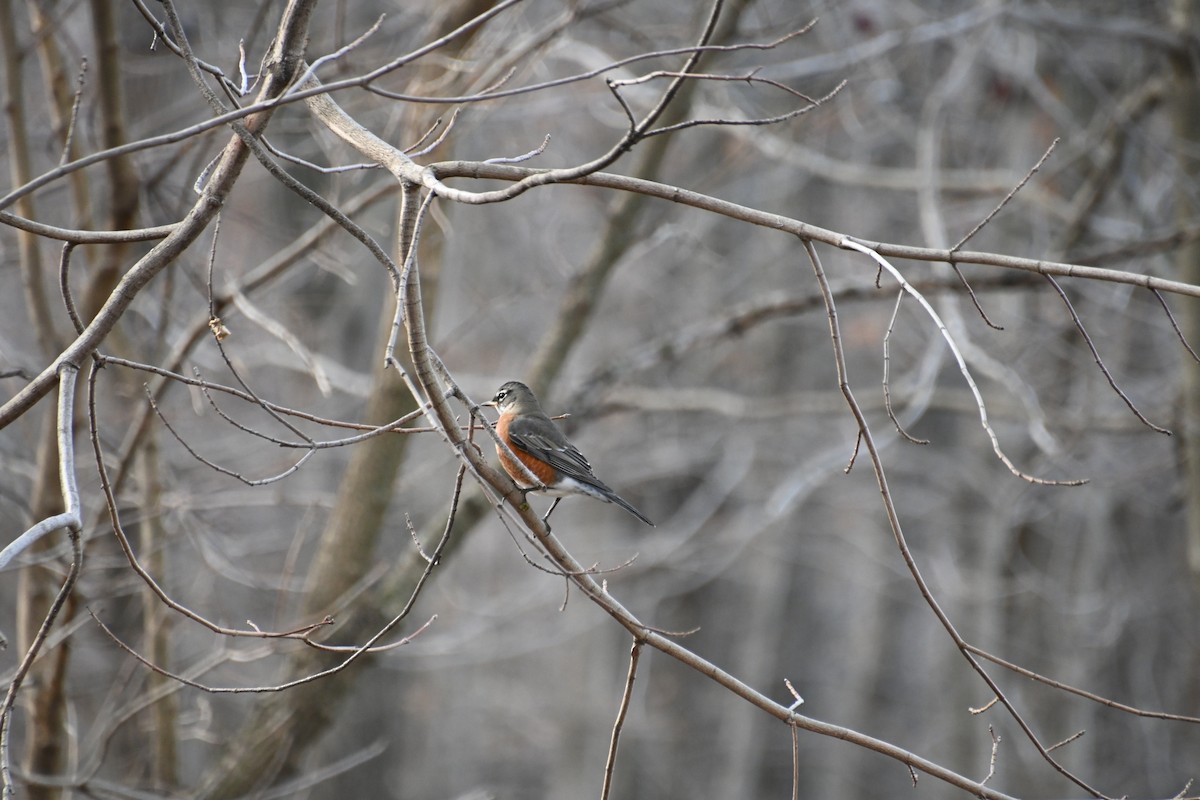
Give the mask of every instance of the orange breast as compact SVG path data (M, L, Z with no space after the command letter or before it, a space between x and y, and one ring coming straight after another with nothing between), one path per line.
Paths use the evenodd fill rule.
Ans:
M519 459L543 484L548 486L553 485L557 477L557 472L552 466L541 461L520 448L513 443L508 433L508 429L512 419L511 415L501 415L496 426L497 433ZM532 485L525 476L515 460L509 457L502 448L497 447L497 452L501 465L518 486L522 488L528 488Z

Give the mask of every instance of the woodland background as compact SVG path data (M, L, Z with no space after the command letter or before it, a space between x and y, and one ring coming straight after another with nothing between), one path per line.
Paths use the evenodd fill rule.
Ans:
M970 645L1045 677L1157 716L1116 708L980 660L1032 731L1051 752L1075 783L1043 758L940 623L897 546L857 424L840 392L826 306L801 241L738 217L601 186L544 185L491 205L438 200L422 221L418 261L429 344L475 403L510 378L528 381L606 481L658 523L650 530L616 507L570 497L554 512L553 532L621 604L695 654L785 706L802 694L798 713L881 739L1013 797L1195 797L1200 769L1200 457L1200 368L1181 339L1200 348L1200 8L1194 0L740 1L722 7L711 42L777 46L706 52L682 86L658 124L711 119L642 140L604 171L660 182L870 241L949 249L1021 186L964 249L1111 269L1053 283L1030 268L960 262L986 320L946 260L891 260L929 299L973 374L1001 448L1022 473L1074 486L1025 481L999 461L942 330L864 254L818 245L837 308L850 388L865 411L911 555L938 606ZM209 687L268 687L337 666L346 658L288 640L216 633L151 592L118 544L92 446L86 396L92 351L82 356L73 425L84 547L80 573L29 674L12 681L73 560L67 533L51 533L0 571L0 672L14 702L6 747L20 797L578 798L599 796L608 765L612 798L965 797L961 790L861 745L799 728L790 727L654 647L642 648L615 761L608 754L634 639L551 561L469 472L456 492L457 455L438 432L392 433L333 448L278 447L277 441L336 440L362 432L282 415L115 359L230 386L323 419L382 426L415 408L412 393L383 359L397 301L391 277L362 244L251 156L213 222L136 295L96 352L110 359L95 373L95 429L124 532L146 570L177 605L229 629L291 631L333 615L319 640L361 646L421 591L387 641L413 640L283 692L211 693L148 669L97 624L162 669ZM196 185L234 134L227 125L195 130L215 113L150 16L170 31L170 3L0 1L5 102L4 194L80 157L180 130L177 140L111 154L0 207L0 400L9 401L76 338L59 283L63 236L22 229L21 218L77 231L120 231L175 224L197 203ZM560 3L518 2L374 82L332 94L349 115L395 148L446 137L417 163L515 158L547 145L520 169L581 165L611 148L629 124L606 82L681 69L712 8L654 0ZM348 216L395 259L401 184L383 169L316 170L365 162L299 101L277 108L265 129L272 162ZM308 64L379 28L315 72L325 84L364 74L449 33L496 4L459 2L317 4L306 27ZM61 509L53 392L0 428L0 546ZM239 84L239 41L254 74L293 3L181 3L176 12L195 56ZM68 286L85 323L154 242L81 243L70 252ZM654 106L670 75L619 89L637 115ZM471 96L585 74L581 80L482 101ZM1137 275L1177 280L1191 289L1155 295ZM436 567L421 558L439 544L453 496L458 508ZM446 180L469 192L505 188L511 180ZM846 85L808 112L770 124L725 124L790 115ZM230 332L219 344L209 328L214 315ZM473 437L494 464L486 432Z

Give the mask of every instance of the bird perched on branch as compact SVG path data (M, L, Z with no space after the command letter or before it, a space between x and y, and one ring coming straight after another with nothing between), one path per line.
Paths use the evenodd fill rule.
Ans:
M556 498L543 519L544 523L564 495L579 494L617 504L648 525L654 525L649 519L595 476L588 461L543 411L533 392L522 382L508 381L501 386L492 400L484 405L495 407L501 413L496 426L497 433L519 461L519 465L502 447L497 446L497 453L503 468L519 487L527 493L531 491L540 492ZM528 472L538 479L541 485L530 482Z

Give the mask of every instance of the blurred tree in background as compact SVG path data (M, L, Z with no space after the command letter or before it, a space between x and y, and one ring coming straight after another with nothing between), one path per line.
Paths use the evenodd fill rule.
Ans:
M1200 763L1200 358L1200 12L1196 0L947 2L731 0L713 6L660 2L221 3L0 1L6 181L0 191L0 612L4 789L29 797L577 797L1194 796ZM650 530L613 506L572 497L555 512L553 536L495 467L482 403L508 378L528 381L606 481L658 523Z

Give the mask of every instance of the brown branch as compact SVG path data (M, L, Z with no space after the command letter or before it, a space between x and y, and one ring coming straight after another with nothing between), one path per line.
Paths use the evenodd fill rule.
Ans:
M910 443L921 445L929 445L929 440L914 437L906 431L897 418L893 409L891 401L889 376L890 370L890 340L905 292L901 291L897 294L897 298L894 309L883 338L883 367L882 388L886 412L899 434Z
M1050 678L999 657L977 646L967 643L966 647L971 652L1000 666L1023 676L1051 687L1092 701L1110 708L1134 715L1143 717L1196 724L1200 724L1200 717L1145 710L1130 706Z
M890 528L902 558L923 599L969 664L1004 706L1014 720L1047 763L1069 780L1098 798L1106 797L1055 760L1025 719L967 647L967 643L936 599L922 575L909 547L890 493L883 464L864 413L854 397L849 385L836 308L823 267L812 242L802 240L826 303L839 387L857 423L860 437L867 448Z
M850 244L859 245L888 258L942 263L975 264L1044 275L1079 278L1128 285L1193 297L1200 297L1200 285L1118 270L979 251L952 251L948 249L910 246L897 243L876 241L849 235L840 232L667 184L603 172L559 182L634 192L703 210L760 227L776 230L809 240L845 249L853 249ZM507 165L493 165L462 161L433 163L426 168L440 180L457 177L487 180L520 180L545 171Z
M1062 288L1052 275L1045 275L1046 278L1067 307L1075 326L1082 336L1090 351L1096 363L1112 389L1122 400L1130 410L1144 425L1157 432L1170 436L1172 431L1152 423L1141 413L1128 396L1118 385L1105 364L1070 300Z
M148 228L111 231L93 231L61 228L21 217L6 211L0 211L0 223L47 238L79 244L106 244L140 242L164 238L174 230L177 224L170 224Z
M616 718L612 730L609 747L604 770L604 775L601 793L601 800L608 800L612 786L612 779L616 761L617 750L620 736L626 717L630 703L639 660L643 643L635 639L631 647L629 665L626 681Z
M689 128L702 126L723 127L754 127L774 125L800 117L823 105L840 93L848 82L842 81L826 94L812 101L809 105L775 116L746 119L737 119L725 117L692 119L650 130L646 133L646 137L657 136Z
M964 244L972 238L981 230L999 213L1040 169L1058 144L1060 138L1055 138L1037 162L992 210L950 249L951 253L959 251Z
M1152 292L1162 307L1172 327L1181 343L1195 362L1200 364L1200 357L1188 342L1175 317L1165 299L1159 291L1155 290Z

